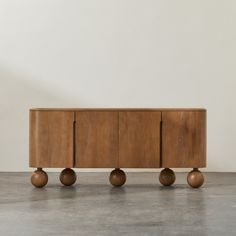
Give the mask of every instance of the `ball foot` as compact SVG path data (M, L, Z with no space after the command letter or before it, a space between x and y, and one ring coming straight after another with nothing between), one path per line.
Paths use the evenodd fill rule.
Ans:
M175 175L174 171L168 168L163 169L160 173L159 178L160 183L165 186L169 186L173 184L174 183L176 178Z
M115 169L110 173L110 177L109 179L111 184L114 186L118 187L123 185L126 181L126 175L124 171L120 169L117 168Z
M75 172L73 172L75 171L69 168L66 168L60 173L60 177L59 178L61 183L66 186L70 186L73 185L76 181L77 177Z
M35 170L31 177L31 181L32 185L33 185L38 188L42 188L43 187L47 184L48 180L48 176L46 172L41 169L43 168L37 168L36 172Z
M197 188L201 187L204 182L204 177L202 173L196 168L193 169L193 170L188 173L187 180L188 184L193 188Z

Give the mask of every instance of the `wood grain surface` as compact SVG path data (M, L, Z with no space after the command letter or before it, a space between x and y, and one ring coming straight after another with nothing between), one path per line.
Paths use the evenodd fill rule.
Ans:
M206 111L206 109L202 108L33 108L29 110L36 111L92 111L92 112L96 111L103 112L103 111L108 112L116 112L123 111L134 112L141 111L139 112L162 111Z
M160 167L160 132L161 112L119 112L119 167L144 168L151 168Z
M103 168L114 167L118 167L118 112L99 112L95 111L87 112L80 111L82 112L76 112L76 128L75 151L75 167L85 167L89 168L98 167Z
M186 167L198 168L206 166L206 112L202 111L184 112L168 111L168 112L162 112L162 167Z
M74 112L52 111L30 111L30 148L29 153L30 159L29 165L32 167L73 167L73 132Z
M155 168L159 167L172 168L176 167L197 168L206 167L206 109L140 109L136 108L132 109L110 109L106 108L96 109L50 109L31 109L30 113L29 166L38 168L53 167L72 168L70 167L102 168Z

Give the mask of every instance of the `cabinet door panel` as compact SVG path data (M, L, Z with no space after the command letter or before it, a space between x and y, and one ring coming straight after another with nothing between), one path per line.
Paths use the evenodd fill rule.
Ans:
M120 112L119 115L119 167L136 168L151 168L160 167L160 132L161 112Z
M29 163L31 167L73 167L73 132L74 112L52 111L31 111L30 114L30 163Z
M199 167L205 167L206 163L206 112L204 111L196 112L198 111L191 112L187 111L183 112L178 112L176 111L172 112L168 111L162 113L162 118L163 122L162 129L162 135L163 139L162 142L163 146L162 151L162 161L163 167Z
M87 112L82 112L76 112L76 156L75 161L76 167L83 167L87 168L100 167L100 168L117 167L118 161L118 112L95 112L91 111Z

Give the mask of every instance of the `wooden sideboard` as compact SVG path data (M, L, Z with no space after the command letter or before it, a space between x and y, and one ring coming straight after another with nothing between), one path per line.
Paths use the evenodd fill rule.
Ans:
M76 182L76 173L70 168L114 168L110 175L110 183L115 186L120 186L124 184L126 180L126 175L121 168L165 168L160 172L159 179L163 185L168 186L174 183L175 179L175 173L169 168L194 168L189 173L187 177L187 181L190 186L196 188L201 186L204 181L203 175L198 168L206 167L206 109L84 109L30 109L29 167L34 167L38 169L32 174L31 179L32 184L37 187L42 187L46 185L48 181L48 175L42 168L65 168L60 175L60 182L68 187Z

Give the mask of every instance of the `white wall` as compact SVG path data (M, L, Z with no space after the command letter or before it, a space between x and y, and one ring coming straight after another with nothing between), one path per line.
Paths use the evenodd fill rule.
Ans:
M236 58L236 1L226 1L206 0L198 1L180 0L176 1L140 0L63 0L0 0L0 171L28 171L28 110L32 107L204 107L208 109L208 171L236 171Z

